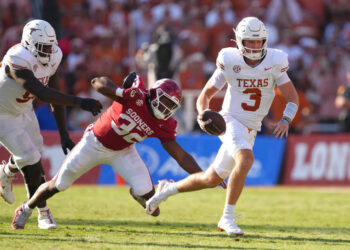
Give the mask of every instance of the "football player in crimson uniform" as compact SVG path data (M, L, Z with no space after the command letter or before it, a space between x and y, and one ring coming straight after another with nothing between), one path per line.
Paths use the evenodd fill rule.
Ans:
M21 43L14 46L7 51L0 66L0 142L11 154L9 161L0 165L0 189L2 198L11 205L14 201L14 196L12 190L12 182L15 172L21 171L23 175L29 197L31 197L39 186L45 182L43 168L41 162L41 152L43 141L37 119L33 110L32 102L36 98L44 102L50 103L60 135L62 147L65 154L75 146L69 137L66 126L65 107L61 105L77 106L97 116L102 107L99 101L92 99L78 98L58 91L59 87L58 76L56 72L62 58L62 52L58 46L55 31L48 22L41 20L32 20L24 26ZM49 210L43 200L38 206L39 213L38 226L42 229L49 229L57 227Z
M193 173L201 171L195 160L175 141L177 122L171 117L180 106L182 92L177 83L170 79L163 79L156 81L148 91L140 78L134 73L130 73L122 86L127 86L126 82L130 82L130 78L134 78L130 88L118 88L108 77L100 77L92 80L92 86L99 92L115 100L111 106L101 115L95 123L88 126L81 140L73 149L64 161L60 169L54 178L42 185L30 200L17 208L12 224L13 228L23 228L33 208L53 195L68 188L76 179L95 166L101 164L109 164L126 181L131 185L130 193L144 208L147 200L154 194L154 187L148 169L140 157L135 147L135 143L140 142L149 137L155 137L160 140L164 148L178 163L187 173ZM159 209L155 209L152 213L153 217L159 215Z
M254 157L252 150L256 135L260 129L262 120L267 114L273 100L275 92L274 90L277 86L288 102L280 121L275 124L274 135L278 137L288 136L289 125L297 112L299 102L297 93L286 72L288 68L287 54L277 49L267 48L267 41L268 37L265 24L255 17L247 17L242 19L234 30L236 37L237 48L230 47L222 49L219 53L217 60L217 68L202 91L197 101L198 121L201 128L205 131L201 113L208 108L210 101L215 94L227 84L228 85L221 112L226 122L226 133L218 138L222 141L222 145L212 165L204 172L192 175L176 183L164 181L159 184L156 195L149 200L146 205L146 211L150 213L163 201L169 196L181 192L193 191L215 186L229 176L225 207L221 218L218 224L218 229L230 235L240 236L244 234L242 229L236 225L234 213L236 204L244 186L246 176L253 165Z

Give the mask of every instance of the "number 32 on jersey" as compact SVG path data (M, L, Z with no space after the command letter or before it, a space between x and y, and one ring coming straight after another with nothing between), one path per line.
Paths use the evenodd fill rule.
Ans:
M111 125L114 131L119 135L123 137L123 139L130 143L133 143L140 142L147 138L147 135L146 135L142 137L137 133L133 132L132 134L131 132L137 125L135 121L129 116L123 113L119 115L121 116L120 117L128 121L130 123L127 125L124 123L120 124L119 129L117 126L115 122L113 121L112 120Z

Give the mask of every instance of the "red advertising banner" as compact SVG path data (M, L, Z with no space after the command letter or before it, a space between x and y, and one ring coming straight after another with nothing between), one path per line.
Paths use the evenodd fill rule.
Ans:
M294 185L350 185L350 134L329 134L327 135L292 136L288 137L286 155L284 165L283 184Z
M59 135L57 131L41 131L44 139L44 146L42 152L42 163L44 167L46 178L46 180L50 180L58 171L62 163L66 156L65 156L61 147ZM100 166L97 166L89 171L78 179L75 183L78 184L97 184L99 176L100 170ZM1 161L5 160L7 162L10 155L8 151L0 143L0 159ZM76 143L81 139L82 133L74 133L70 132L71 139ZM23 183L23 179L20 173L18 173L15 178L14 183Z

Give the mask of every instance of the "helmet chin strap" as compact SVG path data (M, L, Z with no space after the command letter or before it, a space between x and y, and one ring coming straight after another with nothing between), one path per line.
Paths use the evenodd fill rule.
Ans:
M45 66L46 65L50 62L50 57L42 57L38 55L37 54L38 61Z
M264 57L262 49L261 48L260 52L257 53L247 52L246 47L244 47L245 51L245 53L243 53L243 57L244 56L251 60L259 60L263 58ZM256 58L255 56L256 54Z
M258 60L264 57L263 52L263 48L259 49L254 49L245 47L243 44L242 42L243 47L246 52L247 53L243 53L241 54L251 60ZM261 56L259 56L256 58L252 58L246 55L249 54L247 55L252 54L259 54L259 53L252 53L247 52L247 49L254 50L252 51L256 50L260 50L260 55ZM234 39L230 39L230 41L232 41L236 43L237 44L238 44L236 40Z

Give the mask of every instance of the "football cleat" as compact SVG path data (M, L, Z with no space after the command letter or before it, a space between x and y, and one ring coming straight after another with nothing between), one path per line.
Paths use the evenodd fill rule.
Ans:
M41 229L57 229L57 225L54 219L50 210L51 209L46 209L48 210L41 211L39 212L38 219L38 227Z
M136 195L133 193L133 189L131 187L129 190L131 196L144 208L146 208L146 199L140 196ZM160 212L160 211L159 207L154 210L154 212L150 215L157 217L155 216L159 216Z
M244 234L243 230L237 226L237 225L234 218L230 218L222 217L219 222L217 228L220 231L225 231L228 235L243 236Z
M14 178L14 176L10 176L6 175L5 170L6 163L4 160L0 166L0 184L1 196L6 202L10 204L14 203L14 194L12 190L12 182Z
M14 217L12 223L12 228L16 230L17 229L24 229L24 227L28 219L31 215L32 213L32 209L29 209L29 211L26 211L26 209L24 209L24 204L22 204L16 209Z
M152 214L159 206L161 202L166 201L166 200L170 194L170 185L174 185L174 183L167 180L160 180L159 183L158 187L154 196L151 197L146 203L146 213L148 214Z

